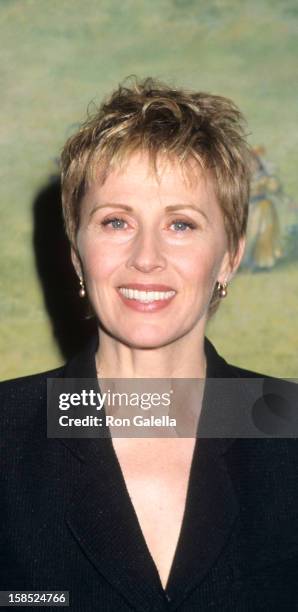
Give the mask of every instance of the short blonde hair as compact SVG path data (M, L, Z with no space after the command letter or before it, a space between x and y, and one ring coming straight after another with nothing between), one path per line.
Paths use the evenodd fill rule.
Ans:
M219 205L222 211L231 256L236 255L240 238L244 236L247 224L251 167L251 152L246 140L244 118L235 104L227 98L202 92L195 92L173 88L152 78L141 80L131 77L123 82L80 127L77 132L68 139L63 149L61 157L62 189L62 202L66 231L72 245L76 246L76 236L80 222L80 203L87 188L94 179L104 182L110 169L118 164L136 150L145 150L156 169L156 157L161 153L177 158L183 166L191 158L195 159L201 168L211 170L214 177L214 184ZM210 305L210 311L214 312L219 298L215 294Z

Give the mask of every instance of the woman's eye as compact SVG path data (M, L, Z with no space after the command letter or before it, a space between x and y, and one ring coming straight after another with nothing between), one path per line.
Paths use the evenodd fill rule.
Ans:
M180 221L179 219L172 222L172 225L178 226L178 231L185 231L187 227L188 228L192 230L196 228L195 224L181 220Z
M102 223L103 226L107 226L111 224L111 227L114 229L123 229L123 225L120 225L125 223L125 221L123 219L115 217L112 218L108 219L105 219Z
M102 222L102 226L109 226L113 229L118 230L124 229L124 225L126 222L124 219L116 217L112 217L114 218L108 218L103 221ZM176 226L174 231L184 232L188 229L192 230L196 228L196 225L193 223L184 221L180 219L176 219L178 220L175 220L170 224Z

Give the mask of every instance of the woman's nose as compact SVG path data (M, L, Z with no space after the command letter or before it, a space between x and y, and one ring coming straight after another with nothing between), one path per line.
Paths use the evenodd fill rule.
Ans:
M139 233L136 239L131 246L131 251L127 263L127 267L134 267L139 270L149 272L157 268L164 268L166 263L165 257L162 252L162 246L156 231L145 232L143 231Z

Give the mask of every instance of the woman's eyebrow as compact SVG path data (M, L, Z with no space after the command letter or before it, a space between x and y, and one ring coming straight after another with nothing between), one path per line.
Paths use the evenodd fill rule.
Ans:
M176 205L170 205L166 207L165 208L166 211L171 211L183 209L187 208L191 208L192 209L200 214L202 214L208 222L208 218L204 211L197 207L197 206L190 204L178 204Z
M129 212L132 212L133 210L134 209L130 206L124 204L112 203L107 203L105 204L95 205L92 209L90 213L89 218L94 214L97 210L105 208L121 208Z
M98 209L109 208L121 208L129 212L133 212L133 207L124 204L116 203L106 203L104 204L95 205L91 211L89 217L91 217ZM168 212L183 209L189 208L195 211L204 216L204 217L208 222L208 218L204 211L194 205L190 204L178 204L176 205L169 205L165 207L165 211Z

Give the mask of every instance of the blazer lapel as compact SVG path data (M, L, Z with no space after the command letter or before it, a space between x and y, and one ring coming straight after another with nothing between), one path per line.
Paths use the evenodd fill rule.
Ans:
M222 453L223 448L230 445L231 441L204 439L197 439L193 461L190 475L187 499L183 521L172 569L167 586L167 592L172 602L172 609L176 609L190 594L192 590L198 587L212 567L226 544L232 532L239 510L238 502Z
M123 597L133 609L148 612L152 609L152 600L156 605L156 610L164 610L164 596L157 571L147 548L135 513L127 491L120 467L113 449L111 439L67 440L66 444L72 446L72 452L78 452L84 462L77 474L76 491L66 515L66 521L76 541L97 570Z
M191 469L184 517L172 569L167 586L167 592L172 602L171 609L175 610L206 577L230 538L239 512L239 502L228 469L225 456L237 439L229 436L229 425L233 423L233 419L227 419L227 427L225 416L231 416L231 407L239 413L247 413L251 405L251 399L248 388L236 381L237 375L234 368L220 357L211 343L205 338L205 350L207 358L207 377L198 429L198 434ZM213 430L215 435L211 437Z
M154 601L156 612L164 610L165 598L157 570L147 547L125 484L120 466L113 448L111 436L108 427L104 433L105 437L99 439L67 438L59 440L78 458L78 466L74 488L76 492L66 514L66 522L78 544L97 570L127 602L133 609L145 612L152 610L152 601ZM81 383L79 379L84 379L84 385L90 377L92 387L97 377L94 357L98 344L98 337L93 337L85 349L65 366L64 377L70 379L78 379L78 388Z

